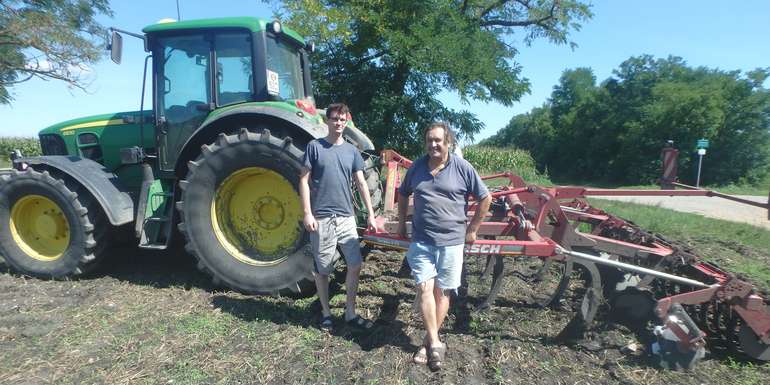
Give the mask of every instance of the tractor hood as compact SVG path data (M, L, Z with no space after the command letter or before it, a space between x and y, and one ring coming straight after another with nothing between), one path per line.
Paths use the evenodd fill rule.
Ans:
M128 112L122 112L89 116L85 117L77 118L58 123L45 128L39 132L39 135L48 134L66 135L70 132L82 128L103 128L107 126L131 123L139 123L140 114L144 115L145 119L151 115L153 111L145 111L142 113L139 111L130 111Z

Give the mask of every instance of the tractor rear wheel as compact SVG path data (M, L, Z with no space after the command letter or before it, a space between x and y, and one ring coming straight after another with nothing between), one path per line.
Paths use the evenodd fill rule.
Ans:
M274 293L287 289L294 293L309 294L313 289L311 270L313 265L307 234L302 225L302 211L298 190L299 177L303 152L294 146L290 137L280 138L271 135L269 129L257 134L243 129L236 135L220 134L215 143L203 146L201 155L194 161L189 162L189 170L185 180L180 182L182 194L177 206L182 218L179 228L186 238L186 250L197 258L199 268L213 277L215 283L223 283L238 291L255 294Z
M20 273L43 278L60 278L80 275L91 270L104 254L106 243L104 239L110 225L99 222L105 219L95 200L77 183L53 176L47 171L40 172L30 168L24 171L12 170L9 174L0 175L0 228L0 253L11 267Z

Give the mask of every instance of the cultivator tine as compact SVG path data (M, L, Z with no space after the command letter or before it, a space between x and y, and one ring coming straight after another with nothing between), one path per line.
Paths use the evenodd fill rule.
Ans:
M487 260L485 265L485 269L482 272L480 276L481 279L484 279L491 274L492 271L496 264L496 257L495 259L493 255L487 255Z
M485 299L477 306L477 310L483 310L489 308L496 298L502 286L505 269L504 260L502 256L498 255L489 255L488 258L487 268L492 264L492 281L489 293Z

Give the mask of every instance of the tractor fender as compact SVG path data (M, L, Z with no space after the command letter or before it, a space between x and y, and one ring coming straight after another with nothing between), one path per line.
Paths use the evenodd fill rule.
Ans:
M304 118L301 112L294 113L277 107L261 105L246 104L229 109L211 116L205 120L197 130L188 138L183 147L182 153L177 157L177 164L175 168L178 172L186 167L187 160L193 159L200 150L200 145L213 141L222 130L220 126L223 122L231 119L250 118L263 118L279 120L295 128L310 140L325 137L328 132L326 125L315 123Z
M19 167L21 163L36 169L46 167L53 168L71 177L86 188L99 203L103 209L108 219L112 225L118 226L134 221L134 203L127 189L121 184L116 175L109 171L101 164L90 159L73 156L39 156L37 157L19 158L14 161L14 166Z

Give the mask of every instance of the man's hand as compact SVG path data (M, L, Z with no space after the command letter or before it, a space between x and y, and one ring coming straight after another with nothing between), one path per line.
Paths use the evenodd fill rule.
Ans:
M376 223L375 218L373 215L369 215L367 220L368 224L368 229L373 230L375 233L379 231Z
M466 231L465 240L466 243L472 243L476 241L477 240L477 236L476 231L471 231L470 229Z
M303 224L307 231L311 232L315 232L316 231L318 227L317 222L313 215L310 213L304 215L303 222Z

